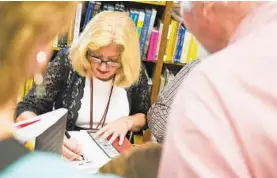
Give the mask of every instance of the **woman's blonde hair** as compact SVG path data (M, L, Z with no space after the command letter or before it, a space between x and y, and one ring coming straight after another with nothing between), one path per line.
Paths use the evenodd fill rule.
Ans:
M82 76L89 76L92 74L90 62L87 59L87 50L95 51L102 47L107 46L111 44L116 44L120 46L122 50L121 55L121 68L118 70L114 85L122 87L128 87L135 83L139 79L140 69L140 59L139 40L135 25L128 15L122 12L112 12L106 11L100 13L93 18L87 25L84 31L81 35L78 41L72 45L70 52L70 57L72 61L73 68Z
M1 26L0 31L0 106L17 95L20 86L28 76L27 77L28 70L27 61L33 59L28 59L37 49L38 41L45 41L46 44L51 42L58 33L66 30L74 16L74 10L77 2L23 2L0 2L0 22Z

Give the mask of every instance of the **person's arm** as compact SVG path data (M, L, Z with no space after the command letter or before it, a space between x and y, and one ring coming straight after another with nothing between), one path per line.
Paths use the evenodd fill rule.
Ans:
M149 109L151 104L150 95L149 89L148 82L145 72L147 72L144 65L142 63L141 67L142 67L140 75L140 78L138 82L132 89L131 97L132 99L131 109L130 116L129 116L132 120L133 124L131 128L131 131L137 131L141 129L145 130L146 129L148 128L147 119L146 120L146 115Z
M51 153L32 152L23 156L16 161L9 165L7 168L0 172L0 177L3 178L9 178L26 177L31 178L44 177L59 178L63 176L67 178L120 178L116 176L109 174L101 175L103 174L93 174L85 175L76 168L74 168L64 161L58 156Z
M60 51L55 59L51 62L50 62L46 72L44 76L43 86L45 87L45 95L44 97L40 97L35 94L36 92L36 85L34 84L28 94L24 97L23 101L19 102L16 109L16 121L20 121L23 120L51 111L53 107L53 105L56 100L62 86L65 81L63 81L64 79L63 75L65 70L64 71L65 64L67 61L68 63L65 49L61 51Z
M132 125L130 130L135 132L140 130L146 123L145 114L141 113L139 113L129 116L129 118L132 122Z
M151 132L160 144L163 142L166 129L168 116L170 111L173 100L175 96L180 85L185 77L189 74L190 70L200 62L199 60L195 60L189 64L185 65L178 73L171 82L168 83L162 90L158 96L157 100L151 107L148 112L147 117L148 125Z

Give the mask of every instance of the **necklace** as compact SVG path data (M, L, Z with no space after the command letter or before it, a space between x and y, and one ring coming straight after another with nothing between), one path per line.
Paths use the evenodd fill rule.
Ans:
M112 80L112 85L110 91L108 101L106 106L104 112L100 121L96 127L95 129L98 129L102 122L102 128L105 124L105 123L107 115L109 108L111 98L113 91L114 86L113 85L115 78L114 76ZM90 84L91 88L90 99L90 129L93 129L93 79L91 79Z

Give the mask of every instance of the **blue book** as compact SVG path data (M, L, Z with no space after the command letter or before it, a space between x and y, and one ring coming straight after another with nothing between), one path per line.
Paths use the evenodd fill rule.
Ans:
M181 25L179 30L179 34L178 39L176 51L174 61L176 63L180 63L182 50L184 41L185 33L186 29Z
M83 30L91 19L93 15L93 12L95 4L94 2L89 2L88 5L85 18L84 23L82 28Z
M134 10L131 9L129 15L129 16L132 20L134 23L135 23L135 14ZM135 24L135 25L136 25L137 24Z
M146 40L149 27L150 23L151 16L152 14L152 10L146 9L145 12L144 22L140 37L140 52L141 58L144 54L144 48Z
M134 11L134 20L136 27L138 22L139 16L139 12L138 11Z

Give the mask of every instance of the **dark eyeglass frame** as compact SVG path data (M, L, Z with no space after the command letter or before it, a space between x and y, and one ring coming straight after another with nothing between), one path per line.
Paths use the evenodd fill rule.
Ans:
M88 50L86 56L89 61L96 64L101 65L103 64L101 63L105 63L107 67L115 68L119 68L121 67L121 63L120 62L116 62L111 60L104 60L96 56L93 55L92 56Z

